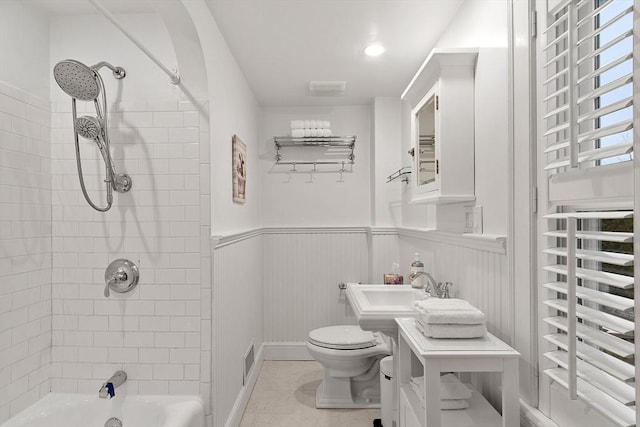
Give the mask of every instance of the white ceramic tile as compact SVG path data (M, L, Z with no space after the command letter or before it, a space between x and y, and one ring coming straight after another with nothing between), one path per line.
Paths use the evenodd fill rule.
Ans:
M184 114L181 112L166 111L168 112L153 112L153 127L165 127L176 128L184 126Z
M139 362L147 364L169 364L169 348L141 348L139 351Z
M180 380L184 378L184 365L164 364L153 364L153 375L154 379L165 380Z

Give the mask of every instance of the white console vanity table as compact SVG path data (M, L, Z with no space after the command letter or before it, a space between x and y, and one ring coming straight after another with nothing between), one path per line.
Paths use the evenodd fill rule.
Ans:
M518 363L519 353L491 334L483 338L469 339L432 339L426 337L416 328L414 318L400 318L396 320L398 327L398 368L397 381L399 392L399 427L493 427L497 426L510 427L519 425L519 408ZM480 393L474 390L468 409L440 411L440 372L502 372L502 416L488 403ZM410 377L424 376L424 384L425 396L422 402L410 386Z

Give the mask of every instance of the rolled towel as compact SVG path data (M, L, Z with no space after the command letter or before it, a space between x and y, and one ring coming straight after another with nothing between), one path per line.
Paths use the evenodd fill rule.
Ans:
M303 129L304 127L304 121L302 120L291 120L291 121L290 125L292 130L295 129Z
M305 130L301 128L297 128L295 129L291 129L291 136L295 138L303 138L305 135Z
M428 324L421 321L421 319L416 319L416 326L426 337L439 339L480 338L485 336L487 332L486 326L485 324L471 325L449 324Z
M322 137L330 137L332 136L332 132L331 129L326 128L322 128L324 129L321 129L322 133Z
M460 324L469 325L482 324L486 323L486 317L484 313L466 301L458 299L446 299L430 298L422 301L416 301L414 304L419 312L424 323L431 324Z

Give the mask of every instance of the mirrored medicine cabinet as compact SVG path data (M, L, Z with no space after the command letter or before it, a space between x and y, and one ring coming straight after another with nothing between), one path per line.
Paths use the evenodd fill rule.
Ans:
M410 105L411 141L412 171L411 198L412 203L427 203L440 204L465 202L475 200L474 189L474 77L477 49L436 49L430 54L403 94L402 99Z

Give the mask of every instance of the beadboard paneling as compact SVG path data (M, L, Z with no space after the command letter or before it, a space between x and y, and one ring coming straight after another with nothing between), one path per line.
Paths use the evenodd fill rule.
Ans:
M385 273L392 273L392 264L397 262L400 266L399 273L405 275L405 283L409 282L407 277L408 271L408 265L403 269L400 260L399 243L397 231L394 229L386 230L373 230L370 236L370 272L371 274L368 280L369 283L383 283Z
M250 344L254 342L254 352L256 356L263 342L262 281L262 242L265 237L259 234L253 234L249 237L235 240L230 244L214 245L213 254L213 326L213 345L214 425L224 426L231 413L237 400L241 397L243 366L243 358Z
M264 336L266 342L305 342L310 330L320 327L346 323L351 324L355 323L355 317L347 315L346 298L344 292L338 289L338 282L366 282L368 278L368 266L369 254L367 236L365 232L343 232L339 230L280 234L271 233L264 236L264 272L263 279L264 295Z

